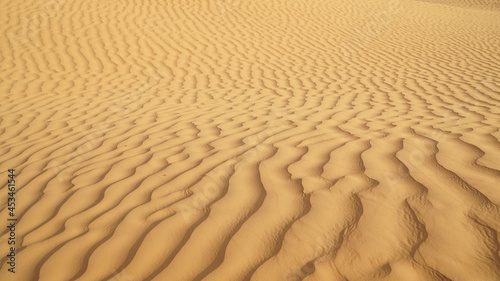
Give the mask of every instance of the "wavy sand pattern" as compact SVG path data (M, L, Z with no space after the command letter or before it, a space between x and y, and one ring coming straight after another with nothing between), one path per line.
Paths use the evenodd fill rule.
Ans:
M3 3L0 13L1 45L0 178L7 178L7 168L17 169L17 274L7 272L7 232L3 228L0 240L0 280L163 280L250 281L383 280L500 280L500 8L498 0L422 1L398 0L258 0L140 1L16 0ZM7 216L7 188L2 186L0 197L2 222Z

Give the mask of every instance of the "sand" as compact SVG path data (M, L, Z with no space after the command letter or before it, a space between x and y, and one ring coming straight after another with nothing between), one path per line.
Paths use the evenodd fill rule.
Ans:
M0 180L7 181L9 168L16 169L16 273L8 272L8 186L1 186L0 280L76 280L259 281L464 280L479 281L500 280L500 0L351 0L115 0L16 0L3 2L0 12L0 134Z

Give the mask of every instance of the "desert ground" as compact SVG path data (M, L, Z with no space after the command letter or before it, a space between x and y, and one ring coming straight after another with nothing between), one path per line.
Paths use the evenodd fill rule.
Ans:
M16 0L2 1L0 13L0 181L5 182L0 188L0 280L85 281L101 280L118 281L371 281L500 281L500 0ZM9 195L9 168L15 170L15 195Z

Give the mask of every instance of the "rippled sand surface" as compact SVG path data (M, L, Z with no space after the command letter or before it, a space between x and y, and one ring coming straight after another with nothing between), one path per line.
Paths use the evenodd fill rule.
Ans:
M272 281L363 281L368 280L421 281L448 280L481 281L500 280L500 0L366 0L89 0L3 1L0 13L0 181L8 179L7 169L16 168L16 274L8 273L9 234L3 226L0 239L0 280L61 280ZM0 186L0 220L7 225L7 185Z

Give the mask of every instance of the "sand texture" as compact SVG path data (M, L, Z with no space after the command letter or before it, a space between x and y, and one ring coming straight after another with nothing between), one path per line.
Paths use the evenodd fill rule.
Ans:
M7 185L0 188L0 280L214 281L440 281L500 281L500 0L86 0L3 0L0 11L0 181L7 182L9 168L16 168L16 274L8 272Z

